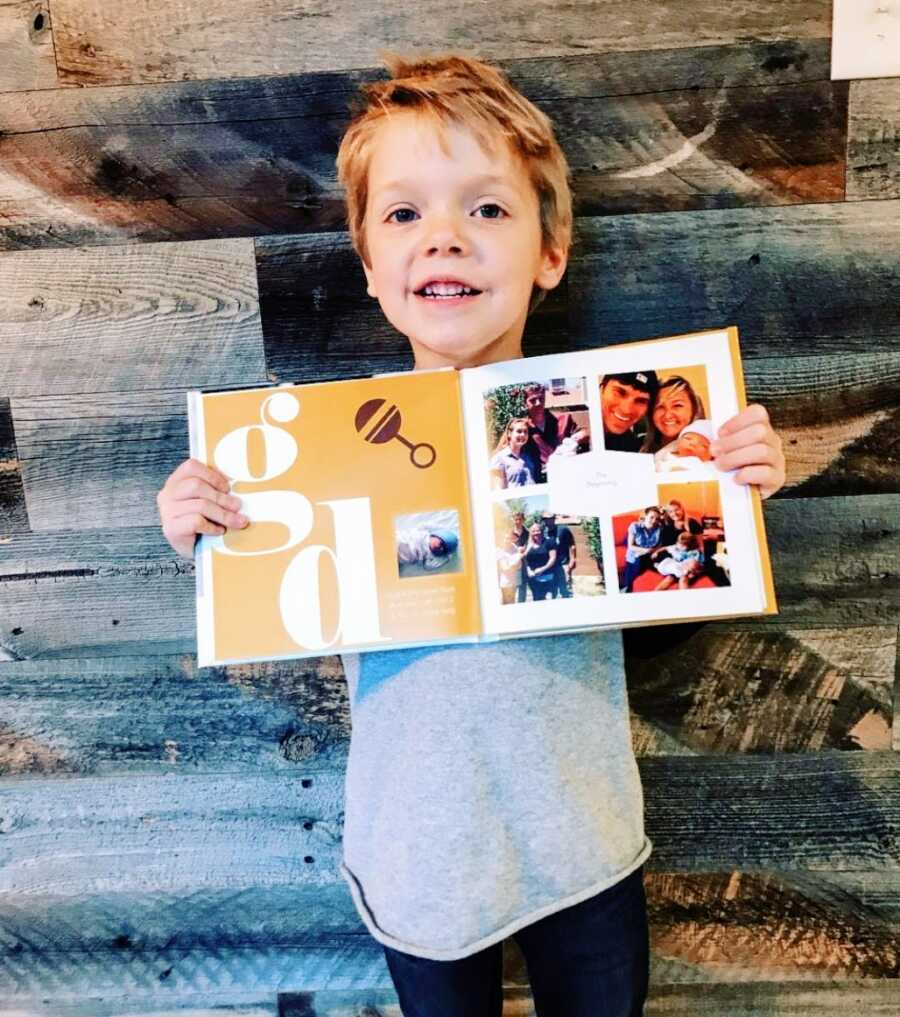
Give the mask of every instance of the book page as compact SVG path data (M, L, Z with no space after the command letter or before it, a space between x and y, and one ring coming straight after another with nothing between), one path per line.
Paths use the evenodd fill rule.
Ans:
M713 466L708 447L721 425L744 406L734 329L594 350L518 360L462 371L463 401L485 634L504 635L601 625L625 625L752 614L774 609L764 537L757 517L758 495Z
M342 382L190 395L194 454L228 475L250 525L218 537L202 537L198 549L198 657L201 664L273 659L477 638L480 624L460 409L459 376L455 371L430 371Z

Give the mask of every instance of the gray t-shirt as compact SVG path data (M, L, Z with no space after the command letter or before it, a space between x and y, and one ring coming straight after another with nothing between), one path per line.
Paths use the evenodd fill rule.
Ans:
M652 847L644 835L642 790L632 748L620 631L608 631L343 656L350 693L352 733L347 769L342 871L362 920L377 941L404 952L436 960L456 960L479 951L545 916L589 898L625 877L645 861Z

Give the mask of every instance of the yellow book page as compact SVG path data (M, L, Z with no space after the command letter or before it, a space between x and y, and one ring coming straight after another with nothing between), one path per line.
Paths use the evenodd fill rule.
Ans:
M346 649L476 636L480 625L457 373L439 370L352 381L211 394L202 396L206 459L232 479L233 494L242 497L250 525L209 541L214 658L219 661L331 653Z

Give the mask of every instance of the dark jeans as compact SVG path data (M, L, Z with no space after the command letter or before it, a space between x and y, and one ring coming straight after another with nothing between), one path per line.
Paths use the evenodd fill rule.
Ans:
M647 992L649 960L648 931L642 867L619 883L589 899L543 918L513 935L524 954L537 1017L641 1017ZM502 1010L502 942L458 961L436 961L421 958L383 947L404 1017L500 1017Z

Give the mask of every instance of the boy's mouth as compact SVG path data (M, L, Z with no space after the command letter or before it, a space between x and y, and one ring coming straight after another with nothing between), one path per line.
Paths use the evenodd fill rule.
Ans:
M458 303L479 295L482 291L461 281L455 280L432 280L414 291L415 295L434 302Z

